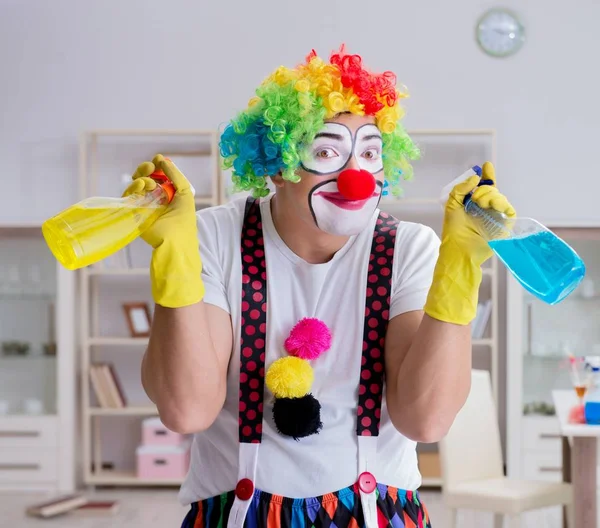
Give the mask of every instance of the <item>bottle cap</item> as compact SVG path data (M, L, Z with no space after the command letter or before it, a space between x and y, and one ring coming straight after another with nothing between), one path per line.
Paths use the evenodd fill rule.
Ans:
M176 191L173 184L166 175L162 169L158 168L149 176L153 179L160 185L167 195L168 203L172 201ZM170 161L167 157L166 159Z

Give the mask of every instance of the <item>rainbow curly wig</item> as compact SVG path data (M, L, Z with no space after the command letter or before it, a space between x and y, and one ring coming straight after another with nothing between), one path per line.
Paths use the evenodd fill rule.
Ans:
M250 191L254 197L268 196L267 178L281 174L284 179L294 182L301 180L296 171L300 164L304 148L310 146L326 120L344 112L374 116L383 139L382 155L386 182L394 196L399 196L402 192L399 181L412 179L412 169L409 160L419 159L419 151L400 123L404 112L398 102L409 94L396 88L396 76L388 71L378 74L366 70L359 55L347 54L343 45L339 51L331 54L329 64L320 58L313 49L304 62L293 69L281 66L262 82L246 109L229 122L221 135L220 150L226 169L232 168L234 191Z

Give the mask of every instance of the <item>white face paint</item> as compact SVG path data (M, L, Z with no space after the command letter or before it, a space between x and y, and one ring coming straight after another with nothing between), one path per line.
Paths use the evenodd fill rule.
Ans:
M308 172L322 175L331 174L341 171L348 162L352 155L353 145L353 140L351 132L346 126L336 123L325 123L324 128L316 135L312 144L307 150L303 158L302 163L303 168Z
M355 138L347 127L338 123L326 123L324 127L304 156L302 163L304 170L321 175L331 175L332 178L322 182L314 187L309 194L309 203L315 222L321 230L334 235L345 236L355 235L362 231L371 218L380 200L382 189L382 183L378 181L373 195L363 200L347 200L340 194L336 180L338 175L346 166L353 155L360 168L369 172L374 176L383 170L381 133L375 125L370 124L360 127L356 132Z
M382 137L378 128L374 125L369 124L359 128L356 133L354 152L360 168L369 172L374 175L383 170L382 149Z

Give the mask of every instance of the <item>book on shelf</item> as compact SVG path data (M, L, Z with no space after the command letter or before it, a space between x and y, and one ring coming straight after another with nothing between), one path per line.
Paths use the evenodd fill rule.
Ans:
M492 301L493 300L489 299L481 303L478 303L477 309L476 316L472 323L471 329L472 339L481 339L484 334L491 315L492 305Z
M90 378L92 386L100 407L105 408L123 408L127 406L127 400L115 368L111 363L95 363L90 366Z
M33 517L48 518L68 513L82 506L88 502L85 497L77 494L71 494L58 497L51 500L33 505L26 508L26 514Z

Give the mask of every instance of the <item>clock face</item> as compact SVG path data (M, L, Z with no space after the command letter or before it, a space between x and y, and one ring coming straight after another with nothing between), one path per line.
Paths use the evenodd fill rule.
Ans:
M490 55L497 57L505 57L513 54L520 49L524 41L525 36L523 27L515 15L506 10L500 9L492 9L483 15L479 21L476 30L477 41L483 50Z

